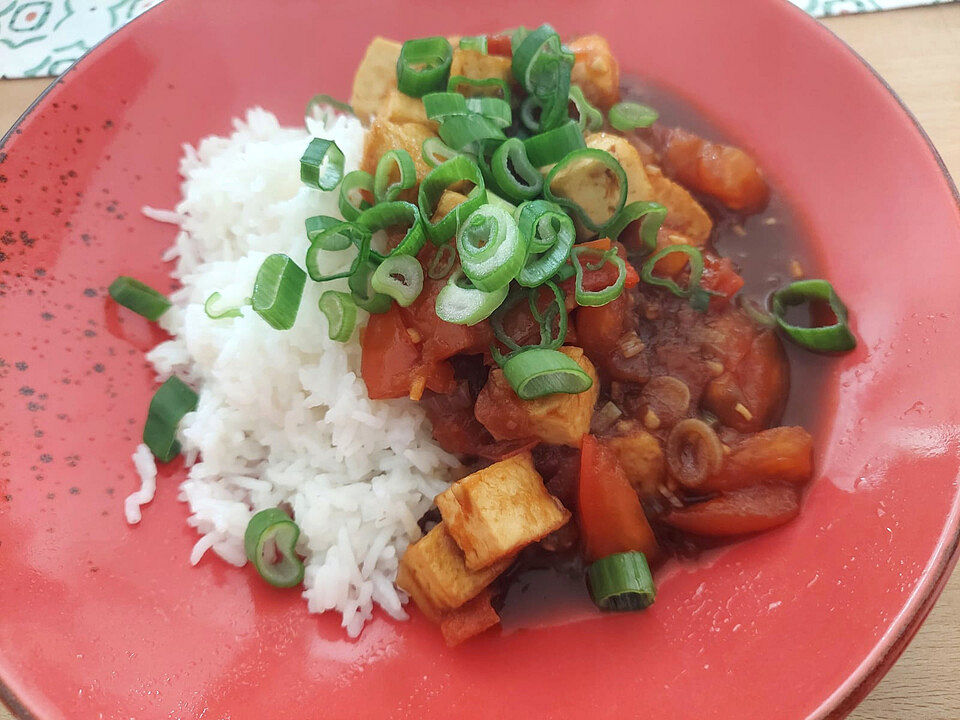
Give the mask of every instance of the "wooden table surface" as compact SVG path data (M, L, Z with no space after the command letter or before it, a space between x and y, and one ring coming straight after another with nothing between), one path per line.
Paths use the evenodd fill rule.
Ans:
M876 68L916 115L938 149L953 176L960 182L960 3L827 19L824 23ZM871 694L850 716L851 720L960 720L960 607L960 576L959 572L948 584L941 598L917 636L894 667ZM5 131L48 84L48 79L0 80L0 132ZM10 720L10 715L0 706L0 720Z

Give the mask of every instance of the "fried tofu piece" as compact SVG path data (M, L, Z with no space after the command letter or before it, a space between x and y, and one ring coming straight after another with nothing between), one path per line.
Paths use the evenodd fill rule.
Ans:
M491 605L491 596L489 590L485 589L477 596L459 608L444 614L440 622L440 630L448 647L454 647L498 624L501 620Z
M454 45L450 72L450 76L461 76L472 79L479 80L490 78L496 78L504 80L508 85L513 82L512 69L512 58L496 55L486 55L478 51L461 49Z
M616 455L632 486L642 495L647 496L656 494L665 474L665 463L663 449L656 437L642 429L637 428L625 434L603 439L603 444Z
M440 523L417 542L409 546L400 561L396 584L409 594L423 613L435 622L440 622L444 614L461 606L476 596L511 564L513 557L505 558L481 570L471 570L466 566L464 554L448 532L444 523Z
M397 88L396 67L402 45L398 42L377 36L369 44L354 77L350 102L358 118L365 119L376 112L391 90Z
M550 184L550 189L555 195L567 198L579 205L594 224L599 225L609 220L616 210L620 194L620 181L609 168L594 159L583 158L569 163L557 172ZM591 237L596 234L576 219L578 239L583 239ZM543 168L540 172L547 172L549 168Z
M651 165L646 167L647 175L653 190L653 200L667 207L668 213L663 225L677 230L694 240L694 244L701 246L706 243L712 230L713 223L708 213L684 187L666 177L659 168Z
M437 206L431 219L431 223L436 223L449 213L455 207L468 199L464 194L447 189L443 192L438 201Z
M570 514L555 497L549 494L533 464L530 452L515 455L480 470L454 483L435 499L447 530L464 553L467 567L473 571L485 568L502 559L514 555L525 546L537 541L564 525L570 518Z
M535 438L548 444L579 447L582 437L589 432L590 423L599 392L599 382L596 370L581 348L569 346L560 348L561 352L572 358L594 381L588 390L578 394L554 394L531 400L523 400L518 397L500 369L493 369L486 384L478 396L474 411L477 418L497 440L522 439Z
M637 201L649 201L653 199L654 191L639 153L636 147L626 139L618 135L604 132L599 132L588 135L585 139L586 147L605 150L615 157L623 168L628 181L627 204Z
M428 119L422 99L410 97L396 89L391 89L385 97L377 111L377 117L389 122L398 124L417 123L425 125L434 135L438 126L436 122Z
M619 67L606 39L598 35L588 35L576 39L569 43L568 48L575 53L575 62L571 74L571 83L580 86L585 96L590 102L607 110L620 99L619 84Z
M419 123L393 123L378 117L374 121L366 136L360 168L374 175L378 163L383 154L392 149L401 148L407 151L413 159L417 174L418 184L432 169L422 159L421 148L423 141L435 134L426 126ZM416 203L416 187L402 194L400 199L408 199L411 194Z

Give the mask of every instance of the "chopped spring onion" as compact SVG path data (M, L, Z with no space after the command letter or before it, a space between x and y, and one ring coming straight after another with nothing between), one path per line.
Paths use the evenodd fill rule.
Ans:
M437 137L432 136L424 140L421 149L421 154L422 158L427 165L433 168L461 154L448 146Z
M595 307L605 305L616 299L623 291L626 278L626 264L617 252L616 248L604 251L588 247L574 247L571 254L576 276L575 287L575 299L578 305ZM587 262L585 267L589 270L597 270L610 261L617 269L618 273L614 283L598 291L586 291L583 287L583 275L584 267L579 256L588 254L599 256L599 260L594 264Z
M454 242L450 241L438 247L428 267L427 274L431 279L439 280L447 276L456 263L457 259L456 251Z
M593 380L573 359L556 350L544 348L532 348L521 351L509 358L503 365L504 375L520 399L529 400L557 393L576 394L586 391L592 386Z
M473 325L489 317L505 300L509 291L508 284L492 292L486 292L475 287L459 268L448 280L447 284L438 293L435 304L435 310L438 317L445 322L463 325Z
M487 202L487 195L483 178L479 167L472 159L465 155L459 155L436 167L422 179L418 196L418 207L428 236L434 244L440 245L455 236L463 223L472 212ZM463 181L473 183L474 187L469 193L466 200L453 208L435 223L432 220L440 197L447 188Z
M306 218L305 223L306 236L312 244L320 234L325 230L336 225L340 225L343 221L335 217L319 215Z
M286 255L277 253L267 257L258 271L252 295L252 308L269 324L277 330L287 330L293 327L299 308L306 279L306 273Z
M450 77L446 88L448 92L456 92L469 98L484 97L497 98L496 91L500 93L499 98L509 105L512 99L511 91L509 85L501 78L492 77L481 79L475 79L459 75Z
M459 48L462 50L470 50L479 52L485 55L487 54L487 35L480 35L478 36L467 36L460 39L459 44Z
M624 132L652 125L659 117L657 111L645 105L633 102L621 102L612 106L608 113L608 119L611 125L616 129Z
M348 278L348 284L353 298L357 306L372 314L378 314L386 312L391 308L391 297L376 292L372 287L372 277L377 267L375 262L368 260L359 266L358 270Z
M457 249L463 271L478 289L488 292L498 290L507 285L516 277L523 265L526 253L526 246L512 215L502 208L489 204L480 207L467 218L457 235Z
M547 176L544 183L544 194L546 198L574 212L586 228L603 235L617 217L625 204L628 189L626 175L621 165L613 155L603 150L592 148L583 148L569 153L556 163ZM583 161L590 161L598 163L613 173L618 182L619 190L617 200L613 210L609 217L597 219L593 218L576 202L566 197L555 195L551 186L557 174L573 164Z
M508 128L512 123L512 111L508 101L494 97L472 97L465 100L469 111L481 115L498 127L502 129Z
M392 298L402 307L407 307L415 301L423 289L424 275L422 266L416 258L408 255L393 255L383 260L374 272L371 278L371 286L375 292L383 294Z
M588 570L588 574L591 596L595 604L602 610L621 611L643 610L654 602L656 591L652 576L644 554L640 552L624 552L609 555L593 563Z
M540 195L543 187L543 178L537 168L528 160L524 142L517 138L510 138L500 145L493 154L490 163L490 169L496 189L509 200L519 202L532 199Z
M537 167L542 167L558 162L574 151L585 147L583 136L576 122L570 121L555 129L529 137L523 141L530 162Z
M249 522L245 531L244 540L245 553L263 579L273 587L288 588L301 584L304 576L304 566L295 549L300 533L298 525L280 508L270 508L256 513Z
M791 283L773 293L772 298L773 314L778 325L789 338L797 344L806 349L817 352L844 352L856 348L856 339L849 327L847 309L829 282L821 279L810 279ZM785 317L788 307L813 302L826 302L835 317L836 322L830 325L814 327L804 327L789 323Z
M372 205L364 198L363 193L367 193L370 197L374 197L374 178L370 173L360 170L356 170L347 174L343 179L340 185L338 207L344 219L350 221L356 220L360 213Z
M539 100L534 95L529 95L522 102L520 108L520 120L522 125L533 134L539 132L540 121L539 117L542 110Z
M230 318L241 317L242 313L239 307L228 307L218 312L214 310L214 306L219 302L222 296L220 292L216 291L211 294L206 300L204 304L204 311L208 318L215 320Z
M487 190L487 202L506 211L512 215L516 212L517 206L511 203L490 190Z
M119 304L152 321L159 319L172 305L166 297L148 285L128 276L119 276L109 286L108 293Z
M325 120L332 115L341 114L356 115L351 105L338 100L327 94L316 94L307 103L304 113L304 117Z
M312 280L319 282L352 276L370 255L371 232L357 223L341 221L327 227L314 235L305 257L305 267ZM352 249L356 250L348 269L333 273L324 273L321 268L321 253L339 253Z
M515 77L529 94L536 97L542 109L538 129L542 132L559 126L568 119L568 105L571 71L574 61L563 49L559 36L553 28L545 24L528 34L513 52L512 71Z
M778 324L776 319L762 304L755 300L739 294L736 299L738 305L745 314L759 326L770 329L776 328Z
M422 100L426 114L429 119L439 121L451 115L464 115L469 113L466 98L461 94L454 92L435 92L424 95Z
M400 192L413 187L417 183L416 169L412 158L406 150L398 148L387 151L383 154L377 164L374 177L374 195L377 203L394 200ZM390 182L395 167L400 178L395 182Z
M300 176L302 181L309 186L326 191L333 190L342 179L344 164L344 155L340 149L334 141L321 138L313 138L301 157L300 162Z
M327 319L328 325L328 335L330 339L339 342L346 342L351 336L356 325L357 305L351 294L332 290L323 292L318 302L319 309Z
M708 295L706 291L699 286L704 267L703 256L699 249L686 245L679 244L666 247L657 252L646 260L641 268L640 275L642 280L646 283L666 288L678 297L691 298L692 304L695 300L699 305L703 305L703 296ZM689 266L689 276L686 288L681 287L671 278L658 276L654 274L655 267L658 261L672 253L681 253L687 255ZM706 297L707 302L710 297Z
M495 124L483 116L473 113L466 115L455 115L447 116L439 126L438 133L442 141L455 150L463 152L476 152L489 143L494 142L499 143L506 139L502 130Z
M169 462L180 453L180 444L176 437L178 425L183 416L197 408L198 395L176 376L171 376L158 389L151 400L142 436L143 441L149 448L154 456L162 462Z
M577 85L571 85L569 93L569 101L573 103L576 108L578 116L577 122L581 132L595 131L600 129L603 125L603 116L602 112L589 102L585 97L581 88Z
M556 349L562 346L567 334L568 322L564 294L554 282L548 281L538 288L523 288L513 291L491 317L491 324L496 340L510 350L505 356L495 344L491 348L491 353L495 361L502 367L511 357L532 347L550 349ZM539 325L540 343L529 346L520 346L505 330L503 326L504 319L517 303L525 298L528 302L531 316ZM548 290L552 293L547 304L541 311L540 307L544 290ZM553 330L556 319L556 332Z
M520 205L516 214L519 231L527 246L527 255L524 266L517 276L517 281L521 286L532 287L540 285L555 274L568 258L576 238L575 227L570 217L556 204L541 200L534 200Z
M648 254L656 249L657 234L668 212L666 207L658 203L642 201L635 201L623 207L606 230L606 235L613 240L617 240L625 228L634 221L644 217L640 230L640 238L642 242L644 254Z
M404 226L408 228L404 236L398 245L388 255L416 255L426 242L426 236L420 214L417 206L405 201L391 201L380 203L364 211L356 221L358 225L373 234L391 227ZM383 259L383 255L371 249L370 253L374 258Z
M419 98L428 93L442 90L446 84L452 60L452 49L449 42L444 37L430 37L404 41L397 63L397 73L398 89L406 95Z

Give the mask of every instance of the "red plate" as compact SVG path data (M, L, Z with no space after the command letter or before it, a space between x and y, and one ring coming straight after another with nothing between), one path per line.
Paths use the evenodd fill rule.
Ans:
M6 700L25 718L588 717L598 712L676 718L800 718L842 714L871 688L913 635L956 561L960 408L957 269L960 265L960 213L950 184L921 131L879 80L837 40L786 2L666 0L642 3L608 0L585 11L578 0L551 3L548 17L534 0L492 0L478 4L358 0L348 3L169 0L99 47L56 84L5 141L0 156L0 664ZM130 460L154 383L141 352L157 340L145 324L115 312L105 287L121 271L168 288L167 269L158 259L175 231L140 216L141 205L170 206L178 199L176 167L181 143L228 131L230 118L257 103L298 124L305 99L319 91L346 95L353 70L369 37L478 32L546 20L565 33L596 30L608 36L624 68L658 80L689 98L754 154L799 211L832 279L855 312L860 347L834 364L825 397L830 407L818 437L820 474L796 523L662 573L657 604L646 614L602 617L588 613L565 624L484 637L459 650L446 650L436 630L417 617L404 625L377 616L356 643L346 639L335 618L310 616L296 593L276 591L210 556L194 569L186 561L195 537L175 496L182 467L164 469L157 497L138 528L125 525L120 500L137 485Z

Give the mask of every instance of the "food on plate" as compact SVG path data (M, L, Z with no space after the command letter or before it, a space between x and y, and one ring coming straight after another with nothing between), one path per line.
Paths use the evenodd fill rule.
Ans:
M803 488L814 477L814 442L808 429L781 421L790 391L790 363L783 343L815 352L844 352L856 346L845 307L827 280L800 278L764 293L746 286L739 265L766 251L748 243L747 218L763 216L776 198L757 162L744 150L660 119L657 110L635 100L606 39L590 34L565 43L549 25L484 36L371 41L356 74L349 105L323 95L310 100L305 131L281 127L264 110L251 110L230 138L207 138L182 159L183 199L174 213L147 212L181 227L171 254L181 286L169 297L126 276L109 287L114 300L165 328L173 336L147 355L164 382L153 398L135 462L144 486L127 500L128 520L137 522L157 480L155 464L183 456L190 471L180 490L201 536L190 559L197 563L208 548L279 588L302 586L311 611L338 610L350 635L358 634L376 605L400 619L407 596L453 646L498 624L505 589L526 566L547 565L578 573L600 610L641 610L655 601L654 569L681 549L781 526L800 513Z

